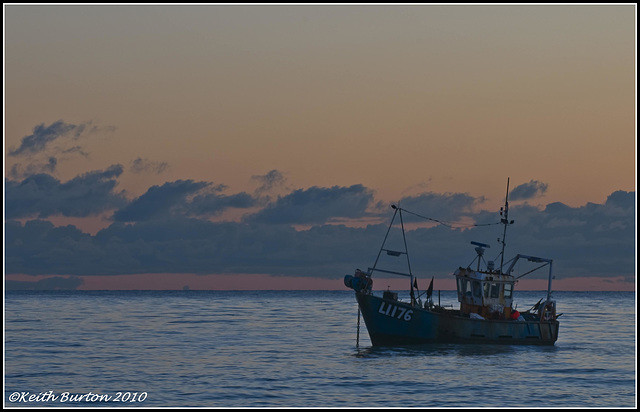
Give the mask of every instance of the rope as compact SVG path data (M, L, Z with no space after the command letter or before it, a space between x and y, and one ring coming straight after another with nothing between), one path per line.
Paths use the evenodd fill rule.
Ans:
M357 349L359 346L359 341L360 323L360 308L358 304L358 311L357 326L357 330L356 345Z
M449 223L445 222L435 219L423 216L413 212L411 212L405 209L400 209L405 212L421 218L427 220L433 221L450 228L469 227L489 226L501 224L502 222L491 223L481 224L463 224Z
M545 263L517 277L516 280L521 278L528 274L541 268L549 264L548 262L546 263Z

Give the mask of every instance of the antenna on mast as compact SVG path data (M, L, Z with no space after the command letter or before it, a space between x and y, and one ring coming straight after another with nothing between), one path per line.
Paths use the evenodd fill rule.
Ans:
M510 180L508 176L507 187L505 199L505 206L501 209L500 213L502 217L501 222L504 226L503 236L501 240L502 245L501 256L501 263L500 268L501 272L504 262L504 251L506 244L506 230L508 225L514 223L514 220L508 221L508 204L509 182Z

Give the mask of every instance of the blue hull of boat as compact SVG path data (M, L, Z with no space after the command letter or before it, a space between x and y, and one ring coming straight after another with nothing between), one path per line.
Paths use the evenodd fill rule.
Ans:
M419 308L400 301L386 299L369 294L356 293L356 297L373 346L387 346L432 343L456 343L530 345L553 345L558 337L559 321L526 321L475 319L459 315L457 311L445 310L439 311Z

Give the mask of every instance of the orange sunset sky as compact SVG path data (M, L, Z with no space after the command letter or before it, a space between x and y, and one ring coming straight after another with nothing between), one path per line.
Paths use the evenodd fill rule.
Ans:
M635 290L636 96L636 4L581 5L4 5L5 280L37 282L53 276L76 280L77 289L343 289L342 276L372 265L391 216L391 202L439 221L484 223L499 220L498 209L504 204L506 181L510 181L510 217L517 222L509 228L507 254L540 254L555 260L557 290ZM499 251L500 228L456 230L418 226L411 233L420 279L439 278L443 289L454 289L449 274L475 257L468 240L492 242L491 254ZM522 280L519 288L547 288L536 278Z

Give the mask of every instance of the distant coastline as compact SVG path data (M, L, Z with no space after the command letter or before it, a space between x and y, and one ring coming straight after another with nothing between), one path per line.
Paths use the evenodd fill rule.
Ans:
M26 290L36 291L41 290L84 290L88 291L107 290L181 290L202 291L206 290L231 291L237 290L256 291L272 290L291 291L317 291L346 290L341 279L335 279L247 274L205 275L183 274L141 274L102 276L87 276L5 275L5 291ZM555 279L552 286L554 291L605 291L636 292L635 279L621 276L616 277L602 277L562 278ZM376 278L374 282L374 290L383 290L389 288L395 290L406 290L408 286L403 278ZM546 279L522 279L518 285L518 290L527 291L546 290L547 284ZM434 290L451 291L455 290L454 279L435 278ZM420 287L426 287L426 280L418 278Z

